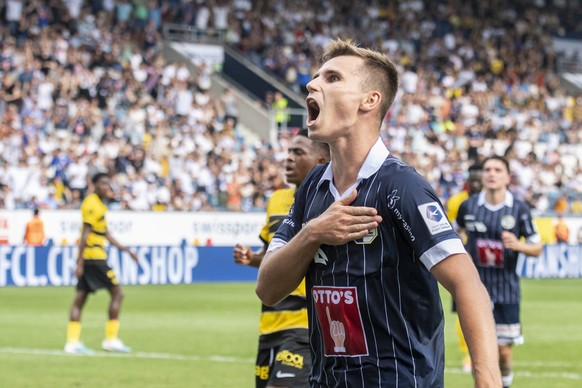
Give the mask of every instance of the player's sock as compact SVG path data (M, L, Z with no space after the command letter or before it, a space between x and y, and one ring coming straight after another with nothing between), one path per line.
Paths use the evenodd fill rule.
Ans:
M68 325L67 326L67 342L70 343L77 343L80 341L81 331L81 323L78 321L69 321Z
M118 338L119 326L119 320L109 320L106 322L105 329L105 339L108 340L113 340Z
M511 370L508 375L503 375L502 378L503 387L505 388L509 388L513 382L514 374Z

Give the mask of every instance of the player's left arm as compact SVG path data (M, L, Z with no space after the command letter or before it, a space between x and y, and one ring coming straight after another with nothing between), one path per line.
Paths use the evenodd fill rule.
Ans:
M105 236L110 243L117 248L122 251L128 252L132 258L137 264L139 260L137 254L129 249L129 248L119 242L111 235L109 231L106 231Z
M468 345L474 370L475 387L498 387L502 385L498 361L498 348L490 298L480 279L476 268L467 254L463 253L457 253L449 256L432 267L431 272L435 277L451 294L456 302L460 323Z
M513 250L517 252L521 252L528 256L535 257L539 256L542 252L543 248L543 243L540 241L533 241L530 239L526 239L525 241L521 241L514 233L507 231L502 231L502 242L505 248Z

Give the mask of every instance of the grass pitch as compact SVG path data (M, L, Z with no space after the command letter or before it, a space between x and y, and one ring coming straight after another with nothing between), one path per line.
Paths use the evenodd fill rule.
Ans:
M257 341L257 330L260 307L252 283L199 283L179 286L124 286L126 297L122 311L120 337L133 348L133 353L126 355L114 355L100 351L109 297L106 291L100 291L89 299L82 318L82 339L86 345L98 351L93 356L72 356L63 353L68 312L74 293L74 287L24 288L0 288L0 386L12 387L254 387L254 363ZM526 343L514 350L516 378L513 387L569 387L582 387L582 308L580 302L582 279L546 280L522 280L523 296L522 318ZM471 377L461 371L461 355L458 349L453 316L450 312L450 296L444 291L442 295L446 318L446 387L472 387Z

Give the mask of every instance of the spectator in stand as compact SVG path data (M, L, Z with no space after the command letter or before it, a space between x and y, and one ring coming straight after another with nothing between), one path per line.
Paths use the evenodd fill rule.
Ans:
M525 10L523 2L502 4L496 13L488 2L477 2L467 5L459 0L435 8L436 0L379 5L363 2L348 7L342 2L327 2L324 14L311 2L288 3L278 0L260 2L219 0L206 5L210 13L206 26L208 31L219 22L216 7L229 7L226 39L251 60L283 78L296 72L295 89L304 89L318 65L322 46L334 35L348 33L361 41L390 53L403 73L406 68L406 92L398 95L390 112L384 119L381 136L391 151L417 167L444 200L462 189L463 180L451 172L464 171L472 164L471 157L480 159L511 147L510 164L518 175L515 187L536 203L535 214L553 210L555 199L568 192L568 203L582 196L580 151L575 146L582 142L582 98L571 97L560 87L555 67L560 53L552 52L551 35L573 32L578 27L568 15L577 14L571 2L554 2L544 8L534 4ZM0 95L0 115L4 128L0 135L0 147L9 167L18 167L20 157L40 159L41 167L48 167L52 150L70 143L77 135L90 150L99 150L99 168L117 169L110 161L130 138L130 147L150 146L146 154L185 139L181 160L194 150L202 150L198 164L209 170L207 151L216 148L214 133L224 126L224 114L216 108L221 97L192 88L192 103L183 117L169 109L176 106L177 84L192 79L185 65L166 65L156 44L158 8L164 21L195 25L199 5L192 2L123 1L84 4L78 1L52 2L49 8L35 1L7 1L3 15L7 31L5 39L0 39L0 70L3 86ZM225 182L233 166L245 163L244 176L252 187L254 207L263 210L268 196L282 181L275 152L265 154L264 147L285 148L279 144L245 144L237 130L232 136L238 150L244 146L251 157L234 155L229 163L222 163L203 179ZM185 205L201 196L217 206L216 193L185 193ZM153 21L146 35L137 29L136 13L145 14L146 21ZM11 203L20 208L31 199L18 196ZM276 168L264 168L251 180L252 171L267 162ZM188 172L196 182L199 169ZM105 149L101 149L101 138L109 138ZM444 155L461 155L455 160ZM67 176L61 176L69 190ZM571 213L578 209L569 203ZM399 31L398 40L391 31ZM516 17L527 12L528 18Z
M289 119L289 115L287 112L288 101L286 97L279 91L275 91L273 94L273 100L271 108L274 114L276 125L279 130L287 130L287 123Z

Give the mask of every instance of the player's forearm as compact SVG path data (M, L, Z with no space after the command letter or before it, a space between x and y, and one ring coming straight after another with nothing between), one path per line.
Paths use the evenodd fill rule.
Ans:
M300 283L307 271L310 263L318 249L320 244L317 240L310 236L307 230L303 229L288 243L284 246L272 252L267 253L262 260L259 270L256 293L261 300L265 305L274 305L292 292Z
M254 268L259 268L263 259L264 259L265 254L265 250L261 249L260 251L254 252L251 251L250 255L250 259L249 266L256 267Z
M106 232L106 237L109 242L118 249L122 251L127 251L128 249L127 247L120 243L108 232Z
M469 280L455 291L455 299L457 304L459 317L462 329L469 348L474 370L475 383L475 387L501 387L501 380L498 363L498 347L496 341L496 337L495 326L492 311L491 302L486 290L478 278Z
M542 252L543 248L543 244L541 243L536 243L520 242L519 248L515 250L525 254L527 256L535 257L539 256Z

